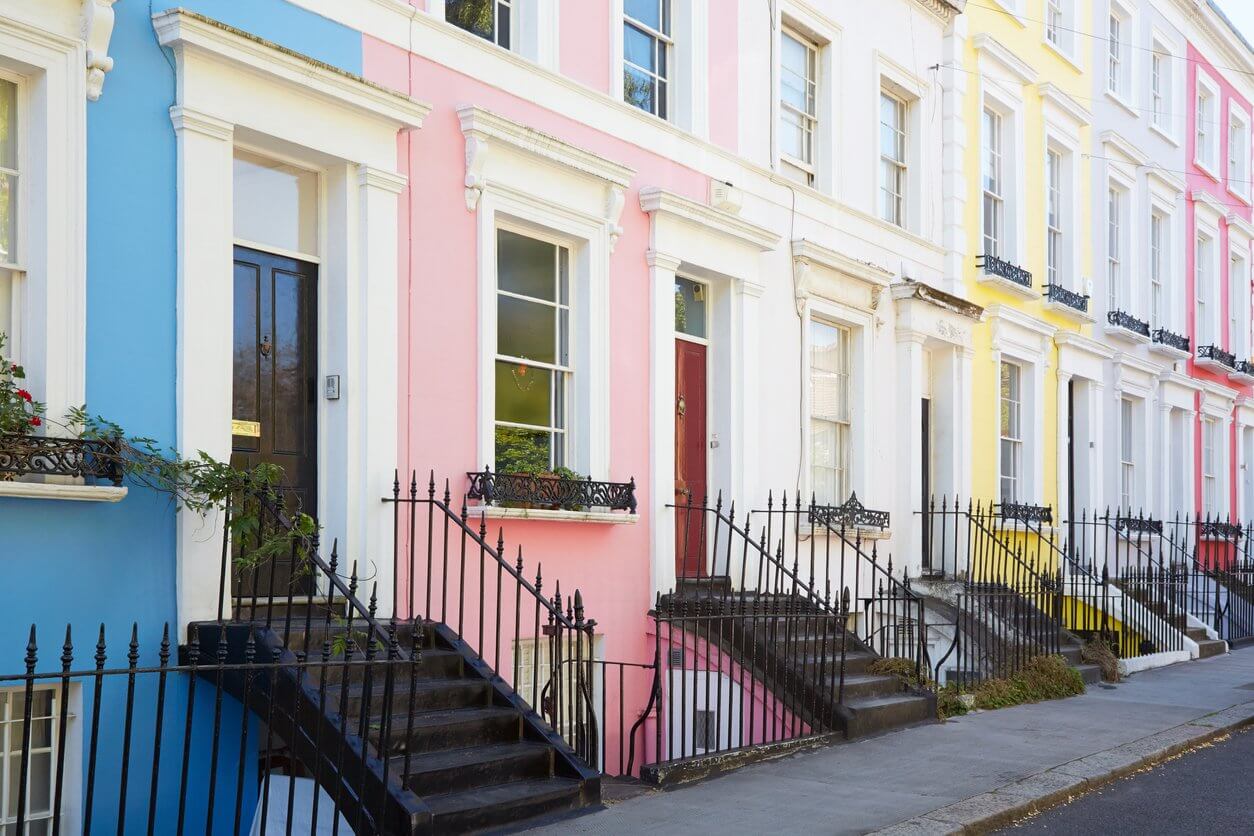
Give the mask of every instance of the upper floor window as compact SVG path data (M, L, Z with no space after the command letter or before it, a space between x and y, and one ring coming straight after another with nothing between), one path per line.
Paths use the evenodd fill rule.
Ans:
M624 0L623 52L624 60L624 100L663 119L669 118L671 52L672 52L671 0Z
M1046 0L1045 29L1045 40L1064 53L1070 55L1072 51L1073 41L1072 9L1074 0Z
M1218 141L1217 94L1199 79L1195 119L1196 141L1195 155L1197 164L1215 173L1218 154Z
M1129 64L1128 45L1125 41L1125 21L1117 14L1112 13L1109 17L1108 23L1107 90L1117 96L1126 97L1128 90Z
M1126 294L1124 286L1123 243L1124 193L1119 189L1112 186L1108 191L1107 277L1108 293L1108 309L1112 311L1120 310Z
M1250 319L1248 292L1250 277L1247 259L1242 253L1235 252L1230 256L1229 277L1229 351L1235 355L1237 359L1248 359L1249 351L1247 336Z
M1166 236L1166 219L1160 211L1151 212L1150 227L1149 276L1150 280L1150 322L1155 327L1164 327L1165 301L1164 279Z
M1018 502L1022 494L1023 468L1023 453L1021 367L1012 363L1002 362L1000 370L1000 443L999 464L1000 496L1001 502Z
M1250 128L1248 119L1235 108L1230 108L1228 136L1228 151L1227 174L1229 190L1239 195L1248 197L1250 193L1249 161L1250 157Z
M1063 242L1063 206L1062 193L1063 163L1061 154L1053 149L1048 149L1046 157L1047 214L1046 220L1047 228L1046 255L1047 279L1050 284L1060 284L1061 266L1064 253Z
M495 466L499 473L538 472L568 466L569 404L574 395L571 355L572 337L569 251L565 247L502 229L497 231L497 337L495 371Z
M445 0L445 14L446 20L461 28L496 44L506 49L510 49L514 40L512 36L513 20L513 0Z
M1214 302L1213 297L1214 289L1214 240L1206 235L1199 234L1196 242L1195 261L1195 290L1196 346L1215 344Z
M880 214L883 219L899 226L905 226L905 201L907 177L907 136L906 132L907 104L901 99L886 92L880 92L880 157L881 161Z
M818 128L818 88L819 50L816 44L790 29L784 29L781 38L780 81L780 152L783 171L792 178L807 185L813 185L815 178L815 139Z
M813 496L820 505L840 504L847 500L852 490L851 467L852 436L851 369L851 330L847 327L813 318L810 322L810 389L811 475Z
M1170 117L1171 77L1170 63L1171 57L1159 43L1155 42L1150 59L1150 107L1152 124L1162 130L1168 130Z
M999 113L987 108L983 112L982 131L983 248L983 254L1002 257L1005 242L1005 186L1003 174L1003 135L1002 118Z
M14 300L18 293L16 270L21 255L18 250L20 175L20 168L18 143L20 126L18 108L19 89L16 83L0 77L0 331L13 341L15 320ZM14 346L6 344L4 352L14 357Z
M1133 511L1136 492L1136 467L1134 457L1134 405L1132 399L1125 397L1120 400L1120 507L1126 511Z

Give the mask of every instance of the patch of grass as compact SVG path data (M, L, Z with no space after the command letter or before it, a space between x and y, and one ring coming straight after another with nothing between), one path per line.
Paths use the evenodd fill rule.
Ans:
M1025 664L1023 668L1008 678L987 680L978 684L974 690L976 708L993 709L1046 700L1063 698L1084 693L1085 687L1079 672L1069 667L1061 655L1038 656Z
M1096 637L1086 642L1081 650L1081 659L1086 663L1099 666L1103 681L1117 683L1121 680L1118 659L1109 642Z

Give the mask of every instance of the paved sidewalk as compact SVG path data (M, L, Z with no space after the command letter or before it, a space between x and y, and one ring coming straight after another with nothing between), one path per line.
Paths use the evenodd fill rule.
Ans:
M665 792L652 792L598 811L529 831L537 833L675 834L797 832L855 835L891 826L894 833L939 833L960 830L964 816L1001 803L1017 789L1007 786L1056 767L1066 767L1031 781L1035 785L1071 774L1097 779L1128 760L1127 751L1162 752L1163 742L1184 741L1218 726L1254 716L1254 649L1247 648L1225 655L1138 674L1115 687L1091 686L1087 694L1067 699L981 713L750 766L728 776ZM1232 708L1215 719L1206 716Z

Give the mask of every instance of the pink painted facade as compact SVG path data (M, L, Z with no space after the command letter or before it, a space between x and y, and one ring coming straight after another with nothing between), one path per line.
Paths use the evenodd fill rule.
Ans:
M1235 382L1226 372L1198 363L1198 350L1207 333L1198 321L1198 234L1218 235L1213 244L1217 254L1211 304L1218 306L1218 320L1210 343L1235 354L1238 361L1251 359L1239 355L1238 338L1232 331L1234 322L1246 329L1243 344L1248 348L1250 344L1250 311L1234 319L1230 314L1232 301L1231 282L1248 282L1249 246L1236 245L1232 230L1237 223L1250 224L1252 207L1239 184L1229 181L1229 114L1235 109L1248 117L1252 107L1221 68L1214 66L1193 42L1188 44L1186 68L1187 121L1186 128L1186 301L1186 322L1194 353L1187 361L1187 372L1193 379L1227 390L1231 405L1221 427L1227 452L1223 459L1226 488L1211 509L1205 506L1203 424L1208 410L1204 408L1207 393L1200 391L1195 395L1195 420L1193 441L1194 481L1194 507L1220 517L1238 517L1240 510L1239 422L1233 419L1236 408L1251 397L1252 387ZM1213 109L1218 153L1212 167L1200 164L1198 120L1202 89L1214 94ZM1230 256L1234 245L1244 251L1247 274L1239 277L1232 274ZM1204 212L1216 217L1204 223L1200 220ZM1249 304L1249 290L1239 295Z

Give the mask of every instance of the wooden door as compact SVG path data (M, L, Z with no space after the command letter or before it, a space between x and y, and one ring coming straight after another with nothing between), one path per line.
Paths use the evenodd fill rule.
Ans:
M700 510L704 505L707 493L707 391L706 345L677 338L676 345L675 468L676 480L676 554L678 577L696 577L705 573L706 535L710 522ZM684 510L690 503L692 510Z
M316 514L317 495L317 266L299 261L236 246L234 264L233 421L232 466L249 468L266 461L283 468L282 490L288 510ZM311 573L294 570L286 556L243 579L242 596L313 592Z

